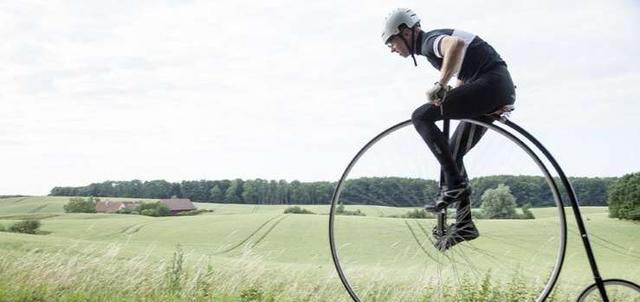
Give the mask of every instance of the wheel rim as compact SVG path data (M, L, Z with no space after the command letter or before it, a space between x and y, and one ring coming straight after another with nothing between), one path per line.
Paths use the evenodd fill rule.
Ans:
M347 291L354 301L362 301L375 285L366 288L361 284L354 284L362 281L356 281L360 276L354 277L354 270L348 273L342 260L349 261L346 266L361 265L344 256L345 244L336 239L336 225L340 223L336 211L350 174L359 161L368 151L385 138L411 124L409 120L393 126L376 136L363 147L350 162L337 185L332 198L329 223L329 234L332 257L339 276ZM546 166L535 151L531 149L532 143L525 143L522 139L500 127L473 120L463 120L463 121L490 129L493 134L500 134L503 139L507 139L516 145L529 156L530 160L536 164L543 175L553 196L554 206L557 210L557 222L555 226L559 232L556 234L554 248L558 251L551 256L547 256L547 264L552 267L546 274L546 278L535 297L535 301L542 301L549 295L558 277L563 262L566 244L566 223L561 199L557 187ZM408 232L411 232L414 238L426 233L415 220L404 219ZM423 246L420 246L425 257L431 257L434 264L439 259L450 262L455 262L449 258L443 258L439 255L435 255ZM459 255L457 261L461 263L474 264L473 260L464 260L465 255ZM476 248L478 254L485 252L469 243L465 243L467 250ZM482 239L483 230L479 229L481 236L478 240ZM445 264L441 267L445 270L449 268ZM491 255L480 256L488 259ZM382 293L374 297L384 297ZM374 288L374 291L381 291Z

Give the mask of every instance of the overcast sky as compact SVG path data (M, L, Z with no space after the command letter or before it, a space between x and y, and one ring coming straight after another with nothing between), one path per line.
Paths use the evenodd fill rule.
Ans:
M376 133L397 122L408 119L414 109L424 102L424 92L439 74L421 57L417 69L410 60L391 55L379 39L383 18L395 7L411 7L421 16L423 28L455 28L473 32L492 44L507 62L518 89L517 109L512 119L525 126L545 143L571 176L618 176L640 170L640 58L640 1L490 1L356 1L217 1L0 1L0 194L47 194L53 186L78 186L107 180L156 179L176 180L250 178L316 180L336 180L357 150Z

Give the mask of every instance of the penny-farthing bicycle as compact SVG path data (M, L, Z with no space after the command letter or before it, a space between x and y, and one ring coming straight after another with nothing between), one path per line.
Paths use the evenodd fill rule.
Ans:
M464 167L469 175L486 175L472 180L472 187L487 186L479 182L490 182L506 175L529 175L532 181L524 187L516 188L521 198L527 198L525 191L545 192L544 208L536 209L535 219L482 219L483 210L478 209L482 192L473 192L472 199L474 221L481 235L473 241L463 242L443 252L434 245L436 235L445 233L455 214L455 205L434 215L423 211L424 205L432 202L438 192L440 168L408 120L397 124L377 135L362 148L351 161L340 178L332 197L329 222L329 235L332 257L339 276L348 293L354 301L472 301L480 299L519 301L545 301L551 295L563 265L567 240L567 229L563 197L568 197L584 245L595 282L579 295L577 301L640 301L640 287L632 282L619 279L601 279L573 188L557 162L542 144L529 133L508 119L505 114L499 114L496 123L487 123L480 120L466 119L457 122L471 123L478 131L487 131L481 142L465 157ZM471 148L470 142L457 142L458 148ZM443 121L443 130L448 133L449 121ZM503 288L495 293L488 293L490 288Z

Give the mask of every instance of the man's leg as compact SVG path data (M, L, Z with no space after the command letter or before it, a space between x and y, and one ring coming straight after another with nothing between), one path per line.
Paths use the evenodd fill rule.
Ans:
M447 95L445 102L439 106L428 103L421 106L415 110L412 116L412 121L416 129L442 166L446 188L442 193L438 202L434 205L428 207L430 211L437 211L451 203L468 196L470 191L456 163L450 148L448 139L435 124L436 121L444 119L456 119L477 117L492 112L501 98L494 98L496 91L490 84L490 77L482 78L451 90Z
M435 122L442 119L440 108L430 103L426 103L415 110L412 116L412 123L442 167L444 178L444 183L448 186L453 186L458 185L464 181L458 169L448 145L448 140L444 133L436 126Z
M475 124L464 122L460 122L449 142L449 147L452 152L453 157L456 163L457 168L464 180L468 183L468 176L463 162L463 158L480 140L487 130L487 128ZM471 214L470 199L466 198L458 202L456 216L456 222L471 221ZM475 119L491 124L496 119L486 116L476 117Z
M493 112L501 106L514 103L515 99L514 87L506 67L499 67L471 82L451 90L448 94L442 108L442 118L458 119L469 118L476 118L488 123L494 122L485 115ZM487 129L473 124L463 123L457 130L448 146L455 164L454 170L464 182L468 178L463 162L463 157L476 145ZM442 250L447 249L463 241L478 238L478 233L471 219L470 205L469 198L459 201L456 221L460 222L451 225L449 234L437 242L436 247Z
M447 235L443 238L437 241L436 247L441 250L445 250L461 242L475 239L479 237L479 232L475 226L472 219L470 197L458 201L456 207L456 222L449 226ZM472 123L460 122L457 127L449 142L449 148L452 152L458 170L463 178L468 182L468 176L463 162L463 158L480 140L487 130L487 128ZM483 116L474 118L486 123L492 123L496 119L486 116Z

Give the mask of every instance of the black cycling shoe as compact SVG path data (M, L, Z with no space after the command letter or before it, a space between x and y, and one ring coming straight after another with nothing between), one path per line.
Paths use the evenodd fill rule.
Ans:
M438 212L448 207L452 203L461 200L470 196L471 194L471 188L469 184L465 182L455 187L449 189L445 187L440 194L439 198L431 205L426 205L425 210L429 212Z
M438 250L443 251L447 250L455 245L464 241L470 241L475 239L479 237L479 233L477 229L472 221L468 221L464 222L457 222L450 226L445 236L440 237L434 244L434 245Z

